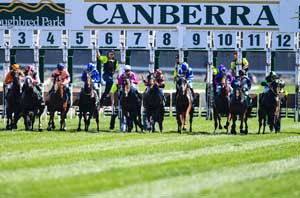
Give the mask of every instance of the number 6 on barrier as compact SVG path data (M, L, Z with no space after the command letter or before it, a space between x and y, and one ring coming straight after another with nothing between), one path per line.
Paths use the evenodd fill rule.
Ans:
M99 31L98 40L98 44L100 48L119 48L120 44L120 31L118 30L112 30L102 31L103 30Z

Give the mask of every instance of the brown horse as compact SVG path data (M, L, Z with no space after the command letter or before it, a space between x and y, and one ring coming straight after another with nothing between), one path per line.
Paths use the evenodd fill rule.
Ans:
M47 130L50 131L55 128L54 117L56 111L60 112L60 128L61 132L66 130L66 125L65 120L70 106L68 105L67 100L66 92L63 83L62 85L62 80L58 75L54 75L54 83L53 90L50 91L47 98L45 104L46 102L47 109L50 115Z
M248 134L248 125L247 121L251 111L251 107L248 107L245 99L241 89L240 88L236 88L235 90L234 88L234 92L230 102L228 119L227 120L226 127L228 130L229 124L229 123L231 120L233 121L231 129L231 134L236 134L236 121L239 115L240 123L240 133L243 134ZM244 123L245 125L245 130L244 127Z
M130 132L133 128L133 123L137 126L139 126L141 130L142 131L143 131L143 127L141 121L141 100L139 94L131 85L131 83L130 79L126 78L124 78L122 82L122 92L120 98L121 107L123 116L125 117L127 131ZM136 128L136 133L137 131L137 127ZM121 120L123 120L122 117Z
M262 125L263 125L263 135L265 132L266 122L268 119L269 128L270 126L270 131L273 131L274 128L276 133L280 132L280 110L281 100L283 100L285 96L280 95L280 90L284 87L280 87L280 83L277 79L271 83L271 84L270 88L268 92L263 94L260 100L258 115L259 127L258 134L260 133Z
M34 85L33 80L30 76L26 76L24 84L23 87L23 91L22 95L21 100L22 115L24 119L25 129L28 130L34 130L34 124L36 115L38 118L38 130L42 132L42 128L41 115L43 114L45 106L42 99L38 94Z
M188 81L184 78L180 78L177 80L177 84L176 86L178 89L176 93L176 102L175 100L176 108L176 116L178 127L178 132L181 133L186 130L186 123L189 117L190 127L189 131L192 132L192 128L193 112L194 108L193 107L193 93L187 82Z
M99 114L98 109L96 103L96 95L93 85L92 79L90 73L86 73L86 79L85 81L83 90L80 92L79 105L79 118L78 127L77 131L81 131L81 122L82 116L84 117L85 131L88 131L90 123L91 118L94 117L96 121L97 127L97 131L99 131Z
M214 126L214 135L218 126L220 130L221 129L223 128L221 124L221 116L224 115L227 117L228 117L229 111L229 105L230 101L229 97L230 93L230 88L228 84L227 83L227 79L226 75L224 75L221 77L220 86L220 93L218 94L216 94L215 99L213 105Z
M7 120L6 129L8 130L17 129L17 123L19 119L21 111L20 109L21 99L21 90L20 73L17 71L13 71L11 72L12 80L12 85L10 89L8 91L6 98L7 102L6 103L6 110Z

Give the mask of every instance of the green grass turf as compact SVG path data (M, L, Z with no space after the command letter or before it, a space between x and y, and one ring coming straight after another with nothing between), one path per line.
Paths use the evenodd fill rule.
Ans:
M67 132L54 131L50 132L27 132L23 131L23 124L19 122L19 129L13 132L4 130L0 132L0 197L26 197L30 198L55 197L214 197L299 197L300 193L298 180L300 168L300 123L296 123L291 119L283 119L281 134L268 133L264 135L257 135L257 118L249 118L249 135L226 135L224 130L218 131L216 135L212 135L213 123L202 118L194 118L193 133L178 134L176 122L174 117L166 117L164 124L164 133L123 133L116 130L109 131L109 118L101 115L100 126L101 130L98 134L93 120L90 132L76 132L77 124L77 118L67 120ZM1 119L0 129L5 127ZM44 129L46 124L44 120Z

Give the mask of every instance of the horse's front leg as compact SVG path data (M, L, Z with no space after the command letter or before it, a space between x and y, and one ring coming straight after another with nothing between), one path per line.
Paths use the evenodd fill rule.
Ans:
M38 116L38 131L41 132L42 132L43 128L42 130L42 124L41 119L42 113L39 113Z
M79 114L79 118L77 131L81 131L81 123L82 115L82 111L80 110Z
M236 115L232 115L232 123L233 121L231 129L231 134L237 135L236 134L236 121L237 119Z
M66 131L66 125L65 121L66 117L66 113L67 112L63 111L61 113L60 127L60 131Z
M243 134L244 133L243 129L244 119L244 114L242 114L240 120L240 134Z
M47 130L50 131L55 128L54 123L54 111L50 111L48 125Z
M92 111L90 111L88 117L86 127L86 131L88 131L90 125L90 121L92 117L93 116Z
M87 116L87 112L85 112L83 113L84 121L84 127L85 129L83 130L87 131L87 121L88 123L87 119L88 120Z
M99 113L97 109L97 107L95 111L97 111L93 113L95 113L95 117L97 128L98 133L100 131L99 126Z

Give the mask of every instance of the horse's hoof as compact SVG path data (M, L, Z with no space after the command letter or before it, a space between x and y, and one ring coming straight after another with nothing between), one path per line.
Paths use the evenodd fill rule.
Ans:
M47 131L51 131L52 129L53 128L49 127L48 126Z
M182 130L185 131L186 131L186 130L185 126Z
M88 132L88 129L86 127L85 132Z
M10 128L11 127L7 125L6 128L6 130L9 130Z
M44 130L40 128L40 129L37 130L40 132L42 132Z
M219 128L220 130L224 128L220 125Z
M77 131L80 132L81 130L81 128L78 128Z

